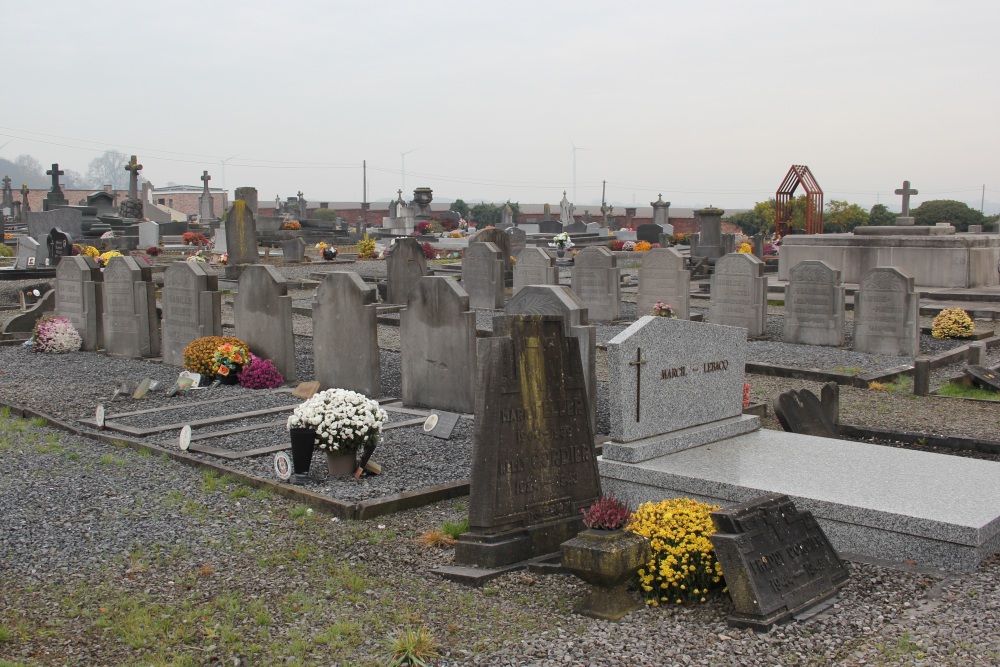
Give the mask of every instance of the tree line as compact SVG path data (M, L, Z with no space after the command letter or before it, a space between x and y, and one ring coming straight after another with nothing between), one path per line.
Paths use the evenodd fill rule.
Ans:
M109 150L89 162L86 175L61 165L59 169L65 172L60 178L60 183L64 189L72 190L103 189L105 185L111 185L114 190L125 190L128 186L129 173L124 169L130 157L119 151ZM44 173L51 168L47 165L43 166L32 155L22 154L11 160L0 158L0 177L7 176L11 178L11 187L16 190L25 184L31 190L49 189L52 178ZM140 175L140 183L146 180Z

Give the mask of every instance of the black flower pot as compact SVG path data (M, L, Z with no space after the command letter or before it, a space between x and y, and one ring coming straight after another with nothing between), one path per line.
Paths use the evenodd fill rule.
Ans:
M293 464L293 473L303 475L309 472L312 458L316 433L315 430L308 428L292 428L289 432L290 434Z

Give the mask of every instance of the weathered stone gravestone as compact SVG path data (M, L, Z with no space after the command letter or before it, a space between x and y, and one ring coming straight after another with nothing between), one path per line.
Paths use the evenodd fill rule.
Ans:
M557 285L559 281L559 269L555 265L555 260L543 249L538 247L524 248L518 256L513 273L513 294L515 295L523 288L530 285Z
M55 312L70 319L82 339L82 351L94 351L104 347L103 290L101 286L104 275L92 257L72 256L61 262L56 271L56 299Z
M146 266L140 267L132 257L112 257L104 271L103 292L104 345L106 353L111 356L127 358L157 357L160 353L160 328L156 308L156 286L152 279L150 267Z
M964 369L964 373L971 381L974 385L987 390L996 392L1000 392L1000 373L996 370L979 365L969 365Z
M271 360L287 381L293 381L297 378L294 338L292 326L292 299L287 294L287 280L271 265L251 265L246 267L240 276L234 311L236 336L248 344L252 353L259 357Z
M790 343L839 347L844 344L845 290L841 283L841 272L823 261L815 260L801 261L789 271L789 281L786 292L783 342Z
M526 239L527 235L526 231L518 227L512 227L506 231L506 232L510 240L510 255L517 259L522 250L526 247Z
M862 277L855 300L854 350L873 354L916 357L919 351L919 323L918 319L919 297L914 288L914 279L895 267L879 267L870 270Z
M570 234L582 234L587 233L587 223L580 221L576 221L564 226L562 231L566 232Z
M402 304L407 302L407 296L421 278L429 274L426 258L418 241L412 238L397 239L386 261L387 281L387 303Z
M504 303L504 258L501 250L491 242L470 244L465 251L462 263L462 286L468 295L470 308L489 309L502 308Z
M58 228L53 228L48 235L46 241L49 263L52 266L57 266L64 257L68 257L72 254L73 238Z
M234 199L245 201L256 219L259 212L258 193L256 188L248 186L235 188L234 195Z
M639 283L637 303L637 314L642 315L650 315L657 301L670 305L676 317L682 319L690 319L690 272L686 269L684 258L676 251L671 248L655 248L643 254L639 274Z
M228 256L228 267L253 264L257 263L259 258L257 243L256 223L252 212L245 200L236 200L230 208L226 216L225 231Z
M281 242L283 257L283 261L287 263L301 263L305 256L305 249L306 245L304 241L301 237L295 237Z
M518 292L505 307L505 312L509 315L521 314L557 316L562 318L565 336L570 336L577 339L588 395L592 425L596 433L597 389L596 366L596 326L589 324L587 308L568 287L556 285L529 285ZM534 248L544 253L540 248Z
M716 263L715 272L711 279L711 295L708 319L709 323L746 328L748 337L762 336L766 330L767 288L767 280L764 274L764 262L750 254L733 253L722 256Z
M775 399L774 406L775 414L785 431L822 437L839 438L839 430L837 426L839 419L839 386L834 382L829 382L821 389L821 399L807 389L785 391Z
M617 266L617 260L609 249L604 247L594 246L585 248L577 253L572 271L572 289L588 309L589 319L593 321L613 321L619 319L621 302L620 289L620 271Z
M55 210L40 212L29 212L26 217L28 235L43 244L52 228L59 228L74 239L83 239L82 218L81 210L60 208Z
M404 405L468 413L473 411L476 392L476 315L469 307L469 297L457 283L449 278L427 276L419 279L408 296L407 307L400 313L400 339L402 370L402 396Z
M546 235L554 235L563 232L563 226L561 222L557 220L542 220L538 225L538 233Z
M163 314L162 325L162 356L164 365L184 366L183 351L187 345L203 336L222 336L221 307L221 293L218 288L218 276L207 272L201 262L173 262L165 270L161 301Z
M503 255L505 276L509 275L512 269L511 258L511 237L505 231L493 228L480 230L469 239L469 248L478 243L494 243Z
M651 223L640 224L636 229L636 237L637 241L645 241L651 244L658 244L660 241L660 236L663 232L663 229L660 225Z
M159 245L160 241L159 223L148 221L138 222L139 249L145 249Z
M41 318L54 310L55 302L55 289L49 289L31 307L7 321L0 330L4 334L16 338L28 338L33 331L34 327Z
M15 269L22 269L39 268L47 265L48 257L48 250L33 238L27 236L23 236L18 239L17 252L15 260Z
M343 388L358 392L374 398L381 396L380 356L377 333L377 294L374 286L368 286L355 272L332 272L326 274L316 293L312 310L314 338L313 347L315 376L322 389Z
M717 511L710 514L717 530L710 538L723 570L734 610L727 620L733 627L747 627L762 631L783 622L833 596L850 579L845 565L810 512L797 510L787 495L771 494Z
M476 404L475 435L470 493L470 530L460 537L455 556L455 563L489 568L506 565L557 551L561 543L575 536L582 527L581 509L589 506L601 494L584 378L576 339L565 336L563 323L551 316L518 315L495 319L494 337L481 341L482 362Z

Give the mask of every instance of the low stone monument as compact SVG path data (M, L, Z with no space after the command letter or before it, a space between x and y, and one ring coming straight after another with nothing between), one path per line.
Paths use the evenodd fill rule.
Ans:
M863 276L855 300L854 350L874 354L915 357L919 352L919 294L915 291L914 279L894 267L873 268Z
M315 376L322 389L343 388L358 392L374 398L381 396L380 353L377 332L377 297L375 287L367 285L355 272L332 272L326 274L316 293L312 310L314 338L313 347Z
M464 254L462 262L462 286L468 295L470 308L479 309L498 309L504 306L504 258L501 250L491 242L469 244Z
M577 253L572 271L572 290L586 306L591 321L613 321L619 319L621 303L620 284L620 270L617 266L617 260L611 251L602 246L592 246L583 249Z
M807 259L792 269L786 291L783 342L790 343L839 347L844 344L845 290L840 279L840 272L823 261Z
M183 352L186 346L198 338L209 336L222 336L221 293L218 288L218 275L207 272L202 263L184 261L171 263L165 270L162 297L163 320L162 325L162 355L164 365L184 366Z
M639 273L639 282L636 312L640 315L649 315L658 301L670 306L674 314L681 319L690 319L690 271L686 269L684 257L672 248L655 248L647 252L643 253Z
M724 256L717 260L714 273L711 279L711 296L708 317L709 323L746 328L748 337L761 337L766 330L767 296L767 279L764 275L764 262L750 254L733 253Z
M94 351L104 347L103 290L102 286L104 275L93 258L78 255L69 257L62 261L56 271L56 299L55 312L70 319L82 339L82 351Z
M132 257L121 256L111 258L104 270L103 293L104 344L106 353L111 356L127 358L155 357L160 355L160 329L156 306L156 288L149 266L140 267Z
M240 276L234 309L236 336L248 344L252 353L264 359L270 359L286 381L294 381L297 377L294 337L292 326L292 299L287 294L287 281L273 266L257 264L246 266ZM243 202L236 202L243 205L244 212L250 213Z
M557 285L559 281L559 269L555 265L555 261L544 249L537 247L523 248L518 256L518 260L514 267L513 276L513 294L515 295L523 288L530 285Z
M407 302L408 295L421 278L429 274L426 258L418 241L412 238L403 238L396 240L389 255L386 260L387 284L387 295L386 302L394 304L402 304Z

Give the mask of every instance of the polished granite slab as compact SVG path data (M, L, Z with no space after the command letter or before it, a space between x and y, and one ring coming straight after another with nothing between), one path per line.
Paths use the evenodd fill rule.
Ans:
M910 561L951 570L971 570L1000 546L1000 463L776 431L764 430L635 463L599 458L599 467L605 492L611 491L632 504L685 495L727 506L771 492L790 495L799 509L812 511L839 552L892 560Z

